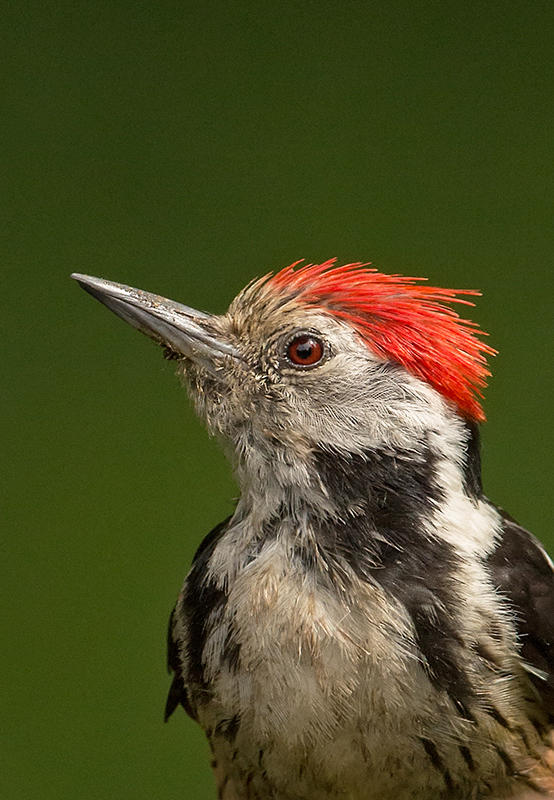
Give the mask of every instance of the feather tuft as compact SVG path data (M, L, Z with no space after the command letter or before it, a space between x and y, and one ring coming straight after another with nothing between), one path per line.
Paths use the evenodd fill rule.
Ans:
M266 285L276 291L293 294L300 302L324 309L353 326L378 356L398 362L413 374L428 382L446 398L457 405L461 413L480 422L486 419L480 400L490 373L487 364L487 356L495 355L496 351L478 337L487 336L474 322L463 318L452 308L452 304L474 306L473 301L464 298L480 296L480 291L444 289L425 284L426 278L382 274L367 263L336 264L336 258L317 265L296 262L268 278Z

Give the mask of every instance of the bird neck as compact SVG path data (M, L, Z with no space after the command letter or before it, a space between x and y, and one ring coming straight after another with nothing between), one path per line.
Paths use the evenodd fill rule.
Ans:
M266 453L262 447L243 448L236 474L242 489L238 505L210 561L210 572L218 587L229 587L239 574L249 574L252 563L266 564L271 574L305 576L332 591L343 592L348 606L350 591L361 579L365 585L381 585L393 596L408 603L403 591L414 593L413 602L427 602L413 587L428 581L435 586L446 609L451 600L453 575L464 573L473 588L472 576L480 563L493 549L502 524L498 510L481 494L478 431L461 420L459 427L428 431L411 449L372 448L352 453L326 447L314 447L304 459L268 443Z
M278 445L243 448L244 457L237 466L237 476L242 491L235 518L250 519L252 527L258 530L288 520L298 533L318 531L331 527L350 536L354 528L360 528L367 544L371 536L408 537L416 530L445 534L449 527L458 530L462 520L473 515L476 509L482 514L489 504L482 496L479 433L477 424L461 421L460 425L429 431L407 448L373 447L351 452L328 446L316 446L300 454Z

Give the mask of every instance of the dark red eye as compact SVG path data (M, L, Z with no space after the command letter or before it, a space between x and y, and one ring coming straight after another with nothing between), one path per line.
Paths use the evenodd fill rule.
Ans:
M288 346L287 351L287 356L292 363L299 366L313 366L320 362L323 356L324 350L323 342L314 336L307 334L301 334L292 340Z

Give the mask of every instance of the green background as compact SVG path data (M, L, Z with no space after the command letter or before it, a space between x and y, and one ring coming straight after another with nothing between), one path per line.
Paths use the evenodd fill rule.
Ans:
M485 291L474 313L500 352L486 398L485 491L550 545L551 480L547 473L552 372L549 364L553 236L553 87L550 29L554 21L551 3L337 3L305 1L301 3L12 2L4 13L2 138L3 255L1 296L5 365L3 371L4 553L8 558L4 587L7 733L6 764L0 770L0 796L11 799L98 798L214 798L206 748L200 730L180 712L165 727L161 720L168 680L164 670L164 639L167 616L201 536L231 511L235 488L223 457L193 416L184 394L158 349L87 296L67 276L74 270L129 283L202 308L220 312L249 278L299 259L371 260L383 270L427 275L436 283Z

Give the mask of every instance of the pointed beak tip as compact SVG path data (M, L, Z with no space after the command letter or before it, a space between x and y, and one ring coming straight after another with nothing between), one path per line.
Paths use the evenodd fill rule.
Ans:
M80 273L75 272L70 274L70 278L74 280L84 289L90 293L92 289L100 289L102 284L105 283L102 279L96 278L96 277Z
M82 285L82 280L86 277L80 273L72 272L69 277L77 282L81 285Z
M86 281L86 280L91 277L77 272L72 272L69 277L77 282Z
M72 273L70 277L78 282L81 287L125 321L146 335L177 353L197 360L203 359L207 362L211 362L218 357L227 355L238 356L236 348L228 343L220 341L210 332L204 329L204 323L211 315L196 310L166 298L103 279L79 273Z

